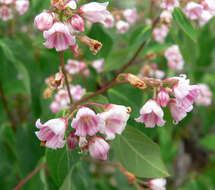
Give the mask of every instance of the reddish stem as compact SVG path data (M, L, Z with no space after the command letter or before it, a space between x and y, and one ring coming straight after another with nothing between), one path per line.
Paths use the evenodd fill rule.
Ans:
M25 178L12 190L17 190L21 189L23 185L27 183L33 176L37 174L42 167L45 166L45 162L42 163L34 170Z

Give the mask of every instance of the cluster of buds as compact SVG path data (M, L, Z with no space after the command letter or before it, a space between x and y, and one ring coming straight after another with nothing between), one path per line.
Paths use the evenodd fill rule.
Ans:
M104 111L100 113L95 113L95 111L86 106L82 106L78 108L76 115L73 112L71 126L72 129L69 134L67 140L68 147L70 151L79 146L82 153L89 152L92 157L98 159L106 160L110 147L107 141L115 138L116 134L121 134L125 128L130 115L130 108L125 107L125 106L109 104L110 105L102 105L94 103L90 103L93 105L100 106ZM41 125L39 118L36 123L36 127L41 130L36 132L36 135L42 143L41 144L46 147L53 149L61 148L65 145L66 141L64 140L70 116L66 118L62 118L52 119Z
M11 20L12 19L17 15L14 15L18 13L20 15L21 15L25 14L29 7L29 0L0 0L0 18L5 21Z
M70 100L68 92L65 86L63 89L58 90L56 94L54 95L54 99L52 103L50 104L50 108L53 113L58 113L60 111L67 109L69 109ZM80 100L86 92L86 90L79 85L70 85L70 91L73 101L76 102Z
M51 10L45 10L41 13L35 17L34 23L36 28L41 31L43 31L43 35L46 40L44 44L47 48L51 49L52 48L56 48L56 51L63 51L69 48L77 54L78 46L76 42L76 37L82 43L88 46L95 54L101 49L102 45L101 43L86 36L83 36L79 33L83 33L85 30L85 21L88 21L92 23L100 23L105 24L110 16L112 16L110 12L107 10L108 2L104 3L92 2L87 4L81 5L79 8L76 0L52 0L51 5Z
M89 76L90 72L88 68L88 66L84 61L80 61L72 59L69 59L66 64L65 68L69 74L70 73L71 75L78 74L82 74L87 77ZM91 62L91 66L95 69L97 73L101 73L103 70L104 63L104 59L102 57L101 59L95 60Z
M119 11L119 10L114 11L113 14L115 18L116 21L115 24L117 31L117 33L122 34L126 32L130 27L132 25L137 21L137 13L136 8L131 8L133 9L127 9Z
M168 78L164 80L160 80L144 77L141 81L139 78L132 75L132 77L129 77L130 73L126 78L131 85L138 88L143 89L138 86L142 80L142 85L144 88L151 87L154 93L153 98L149 100L144 104L140 110L140 117L136 118L136 121L139 122L144 123L147 128L153 128L157 125L160 126L164 126L165 122L164 118L164 113L161 107L168 107L174 120L174 124L177 124L186 117L187 113L188 112L192 111L193 107L193 103L197 100L199 93L199 89L198 85L190 85L190 81L186 77L185 75L181 75L180 77L176 77Z
M160 27L154 29L153 32L153 36L156 42L163 43L167 35L169 30L168 28L172 21L172 14L175 7L181 7L187 17L191 20L198 21L200 26L203 26L212 19L215 15L215 0L208 0L186 1L186 3L182 3L181 4L179 0L162 0L160 4L160 8L164 9L163 10L160 15L160 20L162 24Z
M184 64L184 60L181 54L179 47L177 45L173 45L166 49L166 50L164 54L164 55L168 62L168 67L174 69L172 70L181 71L183 68Z

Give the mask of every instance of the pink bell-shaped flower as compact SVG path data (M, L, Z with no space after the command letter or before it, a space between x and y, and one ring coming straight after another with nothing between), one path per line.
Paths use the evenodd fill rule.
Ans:
M97 136L93 136L95 137L90 138L88 148L89 146L89 152L92 157L98 159L107 160L107 155L109 151L110 147L108 143L101 137Z
M140 112L141 117L134 119L138 122L144 123L147 128L154 128L155 125L162 126L166 123L165 122L163 119L164 114L163 111L156 101L153 99L151 99L147 101L141 109Z
M46 147L53 149L62 148L65 144L64 136L65 134L67 123L67 121L66 120L62 118L57 118L59 119L52 119L48 121L43 124L42 125L39 118L36 122L36 127L41 130L35 133L38 138L38 139L42 141Z
M86 107L83 107L79 109L76 116L73 120L71 124L72 128L75 128L76 130L75 135L83 137L88 136L86 135L92 136L96 134L102 126L103 124L104 126L104 121L100 119L99 115L98 115L92 110Z

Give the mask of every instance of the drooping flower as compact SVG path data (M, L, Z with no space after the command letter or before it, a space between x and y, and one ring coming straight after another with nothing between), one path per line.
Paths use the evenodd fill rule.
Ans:
M163 43L169 31L168 27L167 26L163 24L161 27L157 28L154 29L152 34L155 41L160 42L158 43Z
M149 186L151 190L166 190L166 186L165 188L166 184L166 179L160 178L156 178L158 179L153 179L149 181Z
M104 24L106 18L109 16L110 12L106 10L109 3L107 2L103 3L93 2L92 2L87 4L82 5L79 9L79 13L86 19L92 23L94 23L98 22Z
M20 15L22 15L26 13L29 7L29 0L16 0L15 3L15 8Z
M185 13L188 18L192 20L197 20L200 16L201 15L203 10L203 6L200 4L193 2L189 2L186 6L184 10Z
M183 98L181 99L177 98L179 99L175 99L177 100L177 104L178 104L187 112L188 112L192 111L193 107L193 105L194 101L198 98L199 94L199 87L196 85L191 85L190 88L189 93Z
M43 142L46 147L53 149L62 148L65 144L64 136L65 134L67 124L67 120L66 120L62 118L58 118L56 119L52 119L48 121L43 124L42 125L39 118L36 122L36 127L41 130L35 133L38 138Z
M198 84L199 90L199 95L195 101L196 104L199 105L207 106L211 105L212 101L212 93L210 89L207 85L203 84Z
M137 18L137 13L136 8L132 8L134 9L127 9L123 10L123 15L128 23L133 24L136 22Z
M186 75L180 75L180 77L173 77L167 80L177 80L177 81L174 85L172 90L173 90L174 95L176 98L177 99L182 99L186 97L189 93L189 92L191 89L190 80L188 79L186 79Z
M104 121L100 119L99 115L98 115L92 110L86 107L83 107L78 110L78 111L75 118L73 120L71 124L72 128L75 128L76 130L75 135L83 137L88 136L86 135L92 136L96 134L102 126L103 124L104 126Z
M114 15L110 14L108 15L107 15L105 19L103 24L104 26L104 27L108 28L112 28L114 25L114 21L115 21L113 16Z
M44 38L47 40L44 44L46 47L50 49L55 47L56 49L56 51L63 51L67 49L69 48L67 47L74 45L75 43L75 37L71 35L71 34L67 26L64 24L60 22L56 22L48 31L44 31L43 36L44 34Z
M169 102L170 98L168 93L165 89L161 89L158 93L157 98L158 104L162 106L162 107L166 107Z
M156 101L154 99L150 99L144 104L140 111L140 117L135 119L138 122L145 123L145 126L148 128L154 128L155 125L162 126L166 123L165 122L163 119L164 114L163 111Z
M12 10L8 7L5 5L4 5L0 7L0 18L5 21L9 20L13 18Z
M118 33L122 34L126 32L129 28L129 24L126 22L122 20L120 20L116 23L117 33Z
M52 27L53 23L53 15L50 13L46 11L45 11L41 13L35 17L34 24L37 29L42 31L47 30L48 30Z
M72 28L76 31L84 32L84 22L83 18L76 14L77 15L73 15L70 19L70 22L72 26Z
M168 66L173 69L178 71L182 70L184 65L184 61L179 49L180 48L176 45L173 45L166 49L166 50L164 54L166 59L167 59L168 62Z
M101 137L97 136L93 136L95 137L90 138L89 143L89 152L92 157L98 159L107 160L107 155L109 151L110 147L108 143Z
M187 115L187 113L185 109L179 104L178 104L176 99L172 99L168 105L172 116L174 120L174 124L178 124L179 122L180 121L184 119Z
M125 106L109 104L106 108L105 112L100 113L99 116L105 121L105 125L102 125L102 127L99 131L103 134L105 134L107 140L111 140L115 138L115 134L121 134L125 128L130 115L128 110Z
M99 59L92 62L92 67L98 72L96 73L101 73L103 70L104 62L104 58L100 59Z

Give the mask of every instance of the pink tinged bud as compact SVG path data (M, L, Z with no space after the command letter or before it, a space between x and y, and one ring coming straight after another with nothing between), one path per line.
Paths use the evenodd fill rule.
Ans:
M20 15L22 15L26 13L29 7L29 0L16 0L15 3L15 8Z
M79 101L83 96L86 92L86 89L83 88L79 85L70 85L70 90L72 97L74 101Z
M84 22L83 18L78 15L74 15L70 18L70 22L74 30L82 32L84 32Z
M108 14L110 15L107 15L105 19L103 25L105 26L103 27L110 28L114 27L114 21L115 21L113 16L111 15L113 14Z
M75 135L75 130L72 130L69 134L67 139L67 143L69 151L71 151L75 149L79 144L79 137Z
M170 24L172 21L172 13L169 11L165 10L161 13L160 18L160 20L165 24Z
M165 72L160 70L150 70L149 75L150 76L157 79L163 79L165 75Z
M86 68L86 64L84 62L80 62L76 60L69 59L67 62L66 67L65 65L65 69L71 74L74 74L79 73L85 66Z
M164 114L163 111L156 101L152 99L151 99L147 101L145 105L141 108L140 113L141 116L140 117L135 119L137 122L145 123L145 126L148 128L154 128L155 125L162 126L166 123L165 122L163 119Z
M13 15L11 9L4 5L0 7L0 18L5 21L9 20L13 18Z
M98 72L96 73L101 73L103 70L104 63L104 59L102 58L103 59L99 59L92 62L92 67Z
M166 190L166 186L165 188L166 184L166 179L160 178L156 178L158 179L154 179L149 181L149 186L151 190Z
M123 15L128 23L133 24L136 22L137 18L137 13L136 8L132 8L134 9L126 9L123 11Z
M90 70L89 69L85 69L83 72L83 73L85 77L89 77L90 75Z
M173 69L177 71L178 71L182 70L184 65L184 61L179 49L180 48L176 45L172 45L174 46L171 46L167 49L166 50L164 54L166 59L167 59L168 63L168 66Z
M64 136L65 134L67 123L67 121L66 120L62 118L57 118L59 119L52 119L43 124L40 123L40 119L39 118L36 122L36 127L41 130L35 133L39 140L40 140L43 142L45 142L45 146L52 149L62 148L65 144Z
M42 31L47 30L48 30L52 27L53 23L53 17L51 13L45 11L41 13L35 17L34 24L37 29Z
M152 34L155 41L160 42L158 43L163 43L169 31L168 27L166 25L162 25L160 28L156 28L154 29Z
M75 0L71 0L66 4L65 8L76 9L77 8L77 4Z
M192 20L197 20L200 16L201 15L203 10L203 6L200 4L193 2L189 2L186 6L184 10L185 13L187 17L191 19Z
M157 99L158 104L162 106L162 107L166 107L169 102L170 98L168 92L164 89L162 89L158 92Z
M106 10L107 6L108 6L108 2L102 3L94 2L90 2L92 3L85 4L80 7L79 12L84 18L93 23L94 23L98 22L103 24L105 23L105 19L110 15L110 12Z
M112 104L108 106L105 112L100 113L99 116L105 121L105 125L102 125L102 127L100 130L100 132L106 136L106 140L112 140L115 138L115 134L121 134L125 128L128 120L130 116L128 112L128 110L125 106L117 105L112 105Z
M107 160L107 155L109 151L110 147L108 143L101 137L97 136L92 137L89 141L89 151L90 155L94 158L103 160Z
M117 33L118 33L122 34L126 32L126 30L127 32L129 28L129 24L127 22L120 20L116 23Z
M160 3L160 7L169 11L173 11L175 7L179 7L180 3L179 4L179 0L162 0L161 5Z
M76 130L75 135L83 137L88 136L86 135L92 136L96 134L102 126L103 124L104 126L104 121L100 119L100 117L92 110L86 107L83 107L79 109L77 113L76 118L74 118L71 124L72 128L75 128Z
M9 5L10 4L11 4L15 1L13 0L0 0L0 3Z
M213 16L214 15L210 14L212 13L206 10L203 10L202 14L201 14L199 19L199 23L201 27L203 26L211 20Z
M172 99L169 104L169 108L172 116L174 120L174 124L177 124L187 116L187 112L186 111L183 107L178 104L176 99Z
M67 26L64 24L60 22L56 22L48 31L44 31L43 35L46 40L47 40L44 44L46 47L50 49L55 47L56 49L56 51L63 51L67 49L69 48L67 47L74 45L75 43L75 37L71 35L71 34Z
M211 105L212 101L212 93L208 86L204 84L198 84L199 90L199 95L195 101L196 104L199 105L207 106Z

